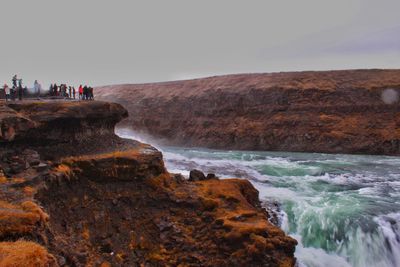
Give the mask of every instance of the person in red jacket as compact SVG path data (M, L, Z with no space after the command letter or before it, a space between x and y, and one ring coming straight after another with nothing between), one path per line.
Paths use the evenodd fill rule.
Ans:
M79 87L79 91L78 89L79 93L79 100L82 100L83 92L83 88L81 84Z

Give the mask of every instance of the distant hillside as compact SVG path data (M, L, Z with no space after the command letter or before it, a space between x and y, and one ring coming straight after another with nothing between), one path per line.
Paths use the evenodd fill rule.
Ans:
M382 91L392 88L394 92L400 92L400 70L352 70L313 72L314 71L261 74L242 74L221 76L183 81L143 84L107 86L96 88L96 94L98 99L118 102L125 106L131 115L125 123L136 131L154 137L169 145L208 147L226 149L267 150L342 153L400 154L400 116L399 103L385 104L382 100Z

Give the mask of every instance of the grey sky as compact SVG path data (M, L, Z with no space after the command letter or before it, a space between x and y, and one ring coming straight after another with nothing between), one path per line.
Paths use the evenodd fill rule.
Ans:
M86 83L96 85L150 82L207 76L230 73L363 68L400 68L400 0L394 0L265 0L261 1L209 0L194 1L190 0L144 1L125 0L0 0L0 31L2 35L0 54L0 83L8 82L14 73L20 74L29 87L36 78L47 86L50 82Z

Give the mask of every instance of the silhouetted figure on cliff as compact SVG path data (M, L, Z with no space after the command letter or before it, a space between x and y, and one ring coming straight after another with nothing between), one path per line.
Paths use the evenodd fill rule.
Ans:
M12 79L13 88L15 88L13 89L17 88L17 82L18 78L17 80L17 75L14 75Z
M14 88L10 88L10 92L11 100L14 101L16 96L16 88L12 87Z
M83 88L83 100L88 100L88 87L85 85Z
M23 93L22 79L19 79L18 82L18 88L17 93L18 91L18 97L20 101L22 101Z
M11 93L10 89L7 84L6 85L5 83L3 88L5 93L5 99L6 101L10 101L11 100L10 93Z
M36 80L35 79L34 86L34 93L39 97L40 95L41 87L40 83Z
M93 89L94 91L93 87L89 87L88 91L89 93L89 98L90 100L94 100L94 96Z
M82 85L80 85L78 90L79 94L79 100L82 100L83 96L83 89Z
M53 96L57 96L58 94L58 87L56 83L54 85L53 92Z
M60 94L62 97L66 97L67 91L67 89L66 84L62 84L60 87L60 92L61 90Z
M75 87L72 87L73 97L73 99L76 99L76 91Z
M71 98L72 98L72 88L73 87L69 86L69 93L68 97Z

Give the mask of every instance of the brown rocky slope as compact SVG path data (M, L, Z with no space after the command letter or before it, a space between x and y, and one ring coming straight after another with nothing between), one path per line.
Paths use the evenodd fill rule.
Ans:
M349 153L385 154L396 155L400 154L400 112L398 100L391 104L385 104L382 100L382 92L388 88L400 93L400 70L345 70L343 71L303 72L231 75L183 81L147 84L107 86L96 88L96 95L99 99L118 102L128 109L131 115L124 123L139 133L148 135L167 145L192 146L227 149Z
M168 173L164 166L161 153L151 146L134 141L121 139L114 134L114 125L128 114L120 105L101 102L27 102L7 105L0 103L0 266L257 266L293 266L295 262L293 255L296 242L267 220L268 212L259 205L258 193L248 181L235 179L221 180L214 178L198 181L188 181L181 176Z

